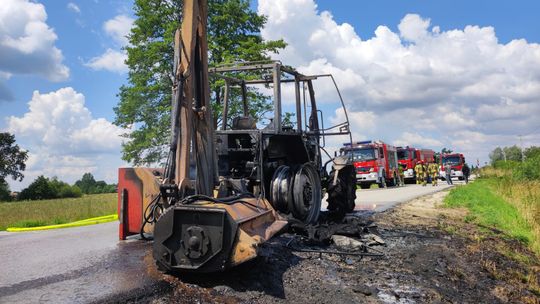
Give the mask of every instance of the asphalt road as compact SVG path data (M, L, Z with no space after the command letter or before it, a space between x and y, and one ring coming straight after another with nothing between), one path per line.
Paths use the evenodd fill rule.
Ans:
M134 240L119 242L117 238L118 222L97 225L54 230L17 233L0 232L0 255L2 262L0 269L0 303L84 303L110 300L121 301L122 297L128 295L132 297L137 294L145 295L158 291L168 285L163 281L161 274L156 271L152 257L150 244L142 241ZM379 212L411 199L448 188L445 182L436 187L415 185L395 188L358 190L356 210Z
M413 184L408 184L402 187L393 187L385 189L372 189L358 190L357 193L356 205L355 210L362 211L368 211L381 212L390 209L398 204L411 200L415 198L429 194L446 189L450 187L444 180L443 182L439 182L438 186L427 185L425 186ZM460 184L463 182L456 181L452 181L456 184Z

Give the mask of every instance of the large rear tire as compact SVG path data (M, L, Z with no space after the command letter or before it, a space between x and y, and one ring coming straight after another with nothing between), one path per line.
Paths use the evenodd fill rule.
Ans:
M292 198L290 191L292 186L292 178L293 170L288 166L282 164L275 172L272 178L270 186L270 201L274 208L280 211L285 213L289 212L288 207Z
M307 163L298 168L294 176L294 180L292 184L293 188L293 204L290 208L294 217L301 220L307 224L315 224L318 220L320 214L322 195L321 183L319 175L315 167Z
M285 213L291 213L293 217L307 224L315 224L318 220L320 214L322 195L321 183L319 175L315 167L308 163L292 167L285 165L278 167L273 176L270 186L270 202L275 209Z
M346 213L354 212L356 195L356 173L353 165L347 165L339 171L332 169L330 176L328 190L328 196L327 200L328 204L328 210L334 213L336 219L342 219ZM334 184L334 178L336 182ZM338 172L336 177L336 172Z

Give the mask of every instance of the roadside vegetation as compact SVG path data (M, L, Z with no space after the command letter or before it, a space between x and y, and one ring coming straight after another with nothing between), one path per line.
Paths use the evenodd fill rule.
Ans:
M108 184L104 181L96 181L91 173L85 173L80 180L76 181L73 185L67 183L60 180L56 177L50 178L43 176L39 176L26 188L19 193L12 193L9 189L8 184L0 180L0 202L18 201L39 200L65 198L74 198L81 197L85 194L116 193L117 184Z
M540 256L540 148L532 147L525 151L525 159L522 163L514 160L493 160L491 165L481 169L477 180L469 185L453 189L445 199L445 205L449 207L465 207L470 211L465 220L486 227L502 231L506 236L516 239L525 244L538 256ZM503 150L498 147L491 155L496 155L496 151Z
M101 194L87 195L77 198L69 198L34 201L9 202L0 204L0 230L5 230L9 227L33 227L46 225L61 224L85 219L117 213L117 193L109 193L107 194Z

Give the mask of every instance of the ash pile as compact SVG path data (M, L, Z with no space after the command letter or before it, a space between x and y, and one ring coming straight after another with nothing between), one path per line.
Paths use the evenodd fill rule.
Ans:
M330 254L343 256L372 257L384 257L384 253L376 247L386 246L385 242L380 236L374 223L353 214L347 215L340 221L336 221L332 214L327 212L322 212L318 224L306 224L293 218L289 219L289 230L291 237L285 246L293 251L323 254Z

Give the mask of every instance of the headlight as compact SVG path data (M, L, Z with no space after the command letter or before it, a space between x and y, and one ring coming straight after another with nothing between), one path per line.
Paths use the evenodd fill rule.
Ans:
M369 169L369 172L375 172L375 169L373 167Z

